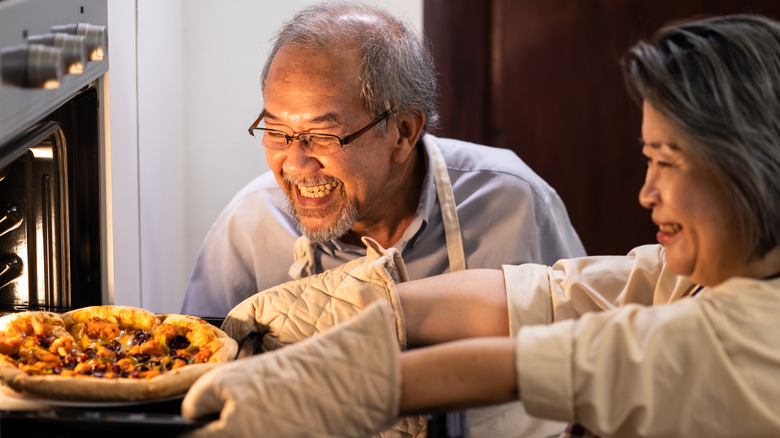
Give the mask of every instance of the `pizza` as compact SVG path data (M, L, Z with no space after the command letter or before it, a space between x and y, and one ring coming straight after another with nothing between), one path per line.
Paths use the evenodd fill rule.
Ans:
M173 314L159 315L137 307L105 305L81 308L61 314L43 311L31 311L7 315L0 319L0 382L15 393L40 398L74 401L136 401L161 399L184 394L195 380L208 370L234 359L237 353L237 343L220 329L197 317Z

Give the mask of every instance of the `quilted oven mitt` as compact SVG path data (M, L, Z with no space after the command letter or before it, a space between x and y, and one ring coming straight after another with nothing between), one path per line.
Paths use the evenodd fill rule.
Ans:
M191 438L254 436L300 437L366 437L391 426L398 416L400 399L400 354L391 306L386 302L380 301L371 305L356 316L319 335L278 350L237 360L209 372L196 381L182 401L182 415L190 420L220 412L219 418L184 436Z
M406 348L406 336L400 302L395 290L394 283L408 280L406 269L399 252L396 248L384 249L374 239L362 238L367 247L367 255L338 267L319 274L288 282L260 292L246 299L229 312L221 328L241 345L249 337L256 339L262 336L262 350L267 351L300 341L348 319L373 301L382 300L389 302L395 314L395 330L402 348ZM242 345L241 350L247 352L247 345Z
M275 350L283 346L306 339L352 317L362 309L377 300L387 302L394 313L393 324L395 334L402 349L406 349L406 334L403 315L394 283L408 280L406 269L399 252L395 248L385 249L371 238L362 238L367 247L367 255L334 269L277 286L263 291L249 298L231 310L222 326L223 330L241 344L239 357L246 357L258 352ZM384 438L407 438L425 436L428 424L422 416L409 416L399 419L398 424L376 436ZM300 250L306 243L299 240L296 244L296 259L305 256Z

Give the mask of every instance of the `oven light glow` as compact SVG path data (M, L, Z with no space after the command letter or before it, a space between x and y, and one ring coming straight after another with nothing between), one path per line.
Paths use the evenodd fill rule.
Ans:
M69 74L82 74L84 70L83 65L81 62L77 62L70 65L68 71Z
M92 61L101 61L104 59L104 55L102 47L96 47L89 55L89 59Z
M44 90L45 89L55 89L59 87L60 86L60 82L59 80L51 79L52 80L47 80L43 85Z
M53 149L49 146L42 147L32 147L29 149L32 154L34 158L46 158L50 159L53 158Z

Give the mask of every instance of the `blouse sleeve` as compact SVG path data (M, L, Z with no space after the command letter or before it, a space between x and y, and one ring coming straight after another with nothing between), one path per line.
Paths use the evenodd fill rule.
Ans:
M575 320L568 320L546 326L529 326L521 328L516 337L516 370L520 396L531 415L579 423L594 433L607 436L769 436L780 432L780 413L776 408L780 395L776 385L766 385L773 379L780 356L774 353L780 348L780 339L765 334L777 332L780 307L776 288L738 278L700 295L667 305L645 306L630 304L618 309L589 313Z
M524 325L545 324L578 317L588 312L608 310L630 303L649 305L667 303L688 293L692 285L688 280L677 276L666 269L663 263L663 248L659 245L646 245L635 248L627 256L595 256L561 260L550 267L532 264L527 264L503 267L508 304L511 333L515 333Z

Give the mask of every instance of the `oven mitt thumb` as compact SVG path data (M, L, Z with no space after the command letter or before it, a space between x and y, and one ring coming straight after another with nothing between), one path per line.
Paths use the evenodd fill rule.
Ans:
M394 248L384 249L374 239L362 238L367 247L366 256L320 274L288 282L260 292L246 299L229 312L221 328L241 345L242 356L256 351L252 340L262 336L262 350L267 351L300 341L350 318L373 301L380 300L389 302L396 316L394 326L402 348L406 347L406 335L400 303L394 284L408 279L405 266L398 250Z
M219 413L219 418L183 436L193 438L250 436L305 437L366 437L390 427L398 417L400 400L400 353L390 304L380 301L370 306L353 318L321 334L278 350L234 361L208 372L195 382L182 402L182 415L190 421Z

